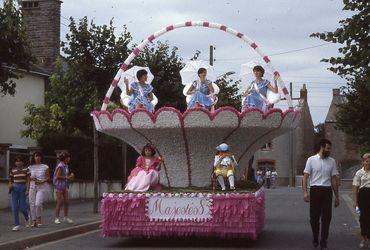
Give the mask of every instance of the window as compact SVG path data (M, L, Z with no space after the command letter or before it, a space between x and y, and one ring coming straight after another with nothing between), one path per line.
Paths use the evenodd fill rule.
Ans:
M37 1L23 1L22 4L22 8L26 9L37 8L39 7L39 2Z
M261 147L261 150L266 151L271 151L272 149L272 142L269 142L265 144Z

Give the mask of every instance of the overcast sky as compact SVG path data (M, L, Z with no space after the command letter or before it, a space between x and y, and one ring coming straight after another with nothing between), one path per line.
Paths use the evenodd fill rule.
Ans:
M62 0L61 38L64 39L69 23L67 19L71 16L77 19L87 16L98 24L108 24L110 19L114 17L114 24L117 28L117 32L122 32L122 26L126 24L133 37L134 42L138 43L157 30L174 23L194 20L199 20L220 23L244 33L255 41L265 54L269 55L273 64L279 71L286 82L293 82L294 97L298 97L300 87L306 82L309 91L308 95L311 112L315 124L324 121L332 98L332 88L342 86L344 81L326 69L328 65L319 61L323 58L338 55L338 45L328 44L321 40L308 37L312 32L333 31L338 27L338 21L352 14L342 11L342 1L336 0L281 0L277 1L257 0L229 0L225 1L219 0L139 0L135 1L119 0L106 0L102 1L94 0ZM222 31L200 28L184 28L170 32L160 37L159 41L168 41L171 46L178 46L179 54L186 60L192 56L196 50L201 50L201 58L207 60L209 56L209 45L213 44L216 48L215 55L215 67L218 72L235 71L239 75L240 65L259 56L243 41ZM273 54L306 48L317 45L324 45L318 47L277 55ZM107 89L111 80L107 78ZM278 105L285 109L285 104Z

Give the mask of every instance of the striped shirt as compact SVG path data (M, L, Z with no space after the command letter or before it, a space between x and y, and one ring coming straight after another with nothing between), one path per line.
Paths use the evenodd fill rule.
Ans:
M27 178L30 176L30 172L28 168L26 167L20 168L16 168L16 167L11 170L9 175L13 183L24 184L27 182Z

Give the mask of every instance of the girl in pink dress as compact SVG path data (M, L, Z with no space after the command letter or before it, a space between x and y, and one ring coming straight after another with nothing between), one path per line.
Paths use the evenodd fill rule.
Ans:
M139 192L145 192L152 188L156 190L160 189L159 180L160 163L163 161L160 157L156 157L155 154L156 152L153 146L148 143L143 149L141 155L137 160L135 168L131 172L126 185L125 190Z

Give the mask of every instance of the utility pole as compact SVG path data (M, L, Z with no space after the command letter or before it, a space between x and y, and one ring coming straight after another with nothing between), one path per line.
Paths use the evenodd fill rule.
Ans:
M93 130L93 144L94 148L93 152L94 152L93 158L94 172L94 196L93 211L94 213L98 213L99 193L99 160L98 156L99 150L98 151L99 143L98 132L96 129L95 125L94 123Z
M294 161L294 136L293 129L290 129L289 133L290 147L290 160L289 158L290 164L290 178L289 183L291 187L295 187L296 183L295 182L295 178ZM290 83L290 92L291 100L295 99L297 98L293 98L293 86L291 81Z
M209 63L212 67L214 62L215 61L214 58L214 51L216 48L212 45L210 45L209 52Z

